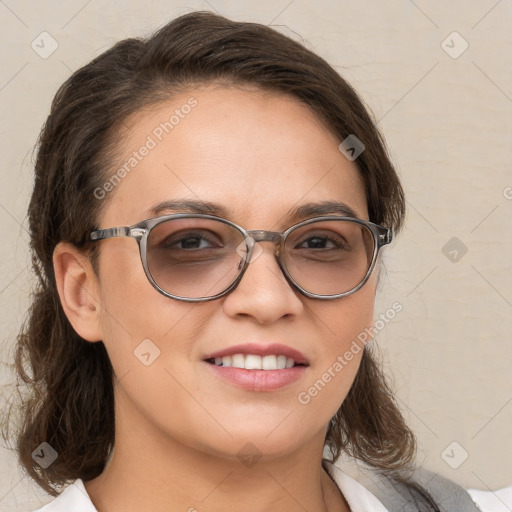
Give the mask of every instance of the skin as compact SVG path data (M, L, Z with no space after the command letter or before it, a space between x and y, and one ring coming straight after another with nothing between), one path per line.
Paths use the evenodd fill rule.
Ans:
M377 273L357 292L340 300L324 301L307 298L289 286L276 264L270 243L262 242L263 253L251 263L238 287L227 296L205 303L188 303L167 298L152 288L144 273L135 239L117 238L100 242L99 275L95 274L87 257L65 242L55 249L54 262L59 292L65 312L76 331L89 342L104 341L117 378L115 388L116 442L113 457L102 474L84 485L99 511L236 511L243 505L245 511L349 511L345 498L320 465L327 425L342 403L358 371L362 350L307 406L298 402L298 394L308 389L345 352L360 332L372 324ZM327 130L309 108L291 97L245 88L211 85L190 91L138 113L128 120L129 134L123 132L119 166L140 146L158 125L192 96L199 103L109 194L98 222L100 228L131 225L151 217L150 208L163 200L186 199L216 201L228 210L227 218L248 229L284 230L291 225L287 211L304 203L331 200L344 201L363 219L368 219L364 185L354 162L348 161L338 150L339 141ZM248 341L265 344L275 341L299 349L311 364L300 380L275 392L246 391L220 380L205 368L204 357L214 351ZM143 365L132 352L145 339L150 339L162 351L150 366ZM250 441L262 458L250 468L239 461L237 452Z

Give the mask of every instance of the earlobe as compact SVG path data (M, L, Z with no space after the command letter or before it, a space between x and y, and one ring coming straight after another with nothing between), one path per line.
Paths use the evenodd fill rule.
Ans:
M92 342L102 340L100 317L101 306L98 297L98 282L97 277L87 257L72 244L61 242L56 247L53 254L53 263L57 288L62 306L67 317L76 332L83 338Z

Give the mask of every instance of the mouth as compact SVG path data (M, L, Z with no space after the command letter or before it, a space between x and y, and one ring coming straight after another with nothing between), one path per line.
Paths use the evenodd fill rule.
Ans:
M291 358L281 354L275 354L263 356L252 354L245 354L239 353L237 354L220 357L211 358L204 360L208 363L223 367L230 367L251 370L265 370L269 371L282 370L300 366L308 366L308 364L298 362Z
M207 355L203 360L216 366L252 370L266 370L271 371L288 369L298 366L309 366L309 362L301 352L293 348L283 344L276 343L264 345L260 343L249 343L232 346L227 348Z
M215 375L222 380L242 389L255 392L270 392L284 389L301 379L309 366L309 362L301 352L283 344L276 343L268 345L263 345L259 343L250 343L231 347L207 355L203 360Z

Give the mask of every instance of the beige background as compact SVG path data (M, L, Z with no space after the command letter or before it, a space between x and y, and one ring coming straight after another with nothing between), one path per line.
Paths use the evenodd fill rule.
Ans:
M176 16L197 9L216 10L227 17L276 25L287 34L298 33L353 84L375 114L405 185L409 208L406 229L388 253L377 313L383 312L398 300L404 308L379 336L379 344L405 412L420 440L419 462L467 487L493 489L512 484L512 386L510 367L512 360L512 120L512 3L505 1L337 1L273 0L242 2L218 0L181 2L164 0L117 2L98 0L49 1L5 0L0 2L2 61L0 72L1 132L0 243L0 340L4 364L12 358L13 340L26 311L30 277L25 214L32 183L32 149L57 87L75 70L121 38L147 34ZM0 510L27 510L48 499L20 472L11 451L0 451ZM31 42L45 30L58 42L58 49L45 60L31 48ZM2 366L0 384L9 384L12 375ZM459 56L466 43L470 46Z

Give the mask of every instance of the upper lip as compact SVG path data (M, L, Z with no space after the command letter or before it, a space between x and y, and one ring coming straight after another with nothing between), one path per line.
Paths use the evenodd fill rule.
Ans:
M287 357L293 359L296 364L302 364L308 367L309 363L305 356L299 351L283 344L275 343L265 345L252 343L231 346L221 350L212 353L205 357L205 360L230 356L237 354L266 356L269 355L282 355Z

